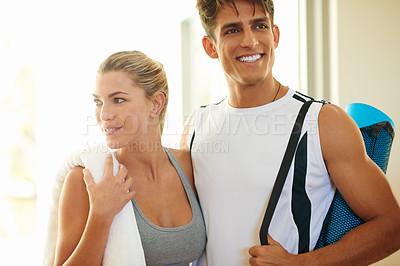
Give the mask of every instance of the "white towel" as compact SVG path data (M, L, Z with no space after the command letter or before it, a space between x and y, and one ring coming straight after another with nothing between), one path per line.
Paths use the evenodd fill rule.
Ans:
M50 208L49 219L46 242L44 249L44 260L43 265L54 265L55 252L58 230L58 219L59 199L65 177L70 170L77 166L81 166L89 169L96 183L100 181L104 173L106 155L111 152L106 148L97 146L98 147L89 147L76 151L66 160L64 164L57 173L52 196L52 200ZM116 265L120 266L129 265L145 265L145 261L144 254L132 205L130 201L115 217L111 226L109 235L103 259L103 266ZM114 174L117 173L119 164L114 155L113 157L114 165Z

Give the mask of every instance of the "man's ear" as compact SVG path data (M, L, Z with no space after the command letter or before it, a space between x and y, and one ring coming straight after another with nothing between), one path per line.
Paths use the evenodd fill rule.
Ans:
M204 36L202 40L203 47L208 56L214 59L218 58L218 55L215 48L216 48L213 40L208 36Z
M160 92L155 93L152 98L152 105L153 109L151 113L150 112L150 116L154 118L158 116L162 110L165 104L165 96L162 92L158 91Z
M274 45L275 49L277 48L279 43L280 37L280 31L278 26L276 25L274 25L272 31L273 29L274 41Z

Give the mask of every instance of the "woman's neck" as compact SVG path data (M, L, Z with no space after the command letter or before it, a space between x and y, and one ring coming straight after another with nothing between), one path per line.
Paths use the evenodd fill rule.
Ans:
M165 162L166 154L164 150L161 141L160 137L157 141L143 141L135 143L132 143L116 151L119 162L125 166L130 174L138 174L146 176L150 178L156 179L159 175L159 170L163 166L163 162Z

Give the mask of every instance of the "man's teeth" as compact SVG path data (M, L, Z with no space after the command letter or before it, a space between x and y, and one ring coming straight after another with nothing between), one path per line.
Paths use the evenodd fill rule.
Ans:
M242 62L254 62L262 57L261 56L260 54L259 54L255 54L257 55L249 56L239 57L238 60Z
M116 129L105 129L106 132L114 131Z

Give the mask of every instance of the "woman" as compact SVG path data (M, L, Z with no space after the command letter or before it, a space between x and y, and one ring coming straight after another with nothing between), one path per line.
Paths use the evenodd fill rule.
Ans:
M102 63L98 71L94 95L95 112L98 123L105 136L108 148L115 149L115 155L120 165L118 174L114 177L112 171L112 158L108 155L105 165L105 173L101 181L95 184L89 171L80 167L75 167L66 176L59 200L59 215L58 234L55 259L55 265L101 265L111 225L114 218L130 200L133 205L137 224L147 265L164 265L168 264L187 265L198 258L203 251L205 244L205 228L203 218L195 194L190 156L187 152L162 148L161 139L168 99L168 86L165 72L161 64L136 51L114 53Z

